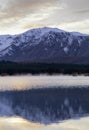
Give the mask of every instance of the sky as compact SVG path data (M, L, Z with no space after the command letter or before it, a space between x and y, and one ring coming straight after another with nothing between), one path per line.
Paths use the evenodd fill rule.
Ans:
M16 34L21 33L30 29L44 27L52 27L62 29L68 31L72 31L84 33L89 34L89 0L0 0L0 34Z
M9 130L13 130L11 129L17 130L21 130L19 129L24 130L67 130L65 129L70 130L87 130L89 126L89 117L78 118L69 120L66 120L62 122L62 121L58 123L53 123L46 125L38 123L34 123L26 120L19 117L10 117L12 118L8 117L10 118L2 117L4 118L0 118L0 129L3 130L7 130L5 129Z

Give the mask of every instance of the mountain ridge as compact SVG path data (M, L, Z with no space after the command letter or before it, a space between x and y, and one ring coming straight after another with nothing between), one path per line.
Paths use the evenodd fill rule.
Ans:
M55 28L51 28L45 27L44 28L32 29L21 34L13 35L1 35L0 38L0 60L4 60L15 61L20 62L18 61L27 62L39 62L64 63L82 63L86 64L89 63L89 57L88 59L89 53L89 35L87 34L83 34L76 32L69 32Z

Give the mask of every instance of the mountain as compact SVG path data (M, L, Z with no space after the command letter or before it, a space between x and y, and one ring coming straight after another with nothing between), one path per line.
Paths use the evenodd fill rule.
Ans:
M51 28L45 27L43 28L33 29L21 34L15 35L1 35L0 38L0 60L18 61L27 62L36 62L59 63L71 63L88 64L89 62L89 35L83 34L76 32L68 32L55 28Z

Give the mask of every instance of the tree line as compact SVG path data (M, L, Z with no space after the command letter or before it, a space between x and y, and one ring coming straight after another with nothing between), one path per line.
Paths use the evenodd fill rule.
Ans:
M29 73L34 74L46 73L49 74L73 74L75 75L80 74L84 74L88 75L89 73L89 65L79 64L67 64L51 63L30 63L18 62L2 61L0 63L0 74L3 75L7 74L11 75L16 74L25 74Z

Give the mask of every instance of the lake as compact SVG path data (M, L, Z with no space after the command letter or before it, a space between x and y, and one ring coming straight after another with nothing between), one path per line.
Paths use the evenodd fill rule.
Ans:
M89 77L87 76L71 76L65 75L67 76L61 75L51 75L53 76L47 75L18 75L14 76L1 76L0 79L0 130L52 130L88 130L89 119L88 114L89 116Z

